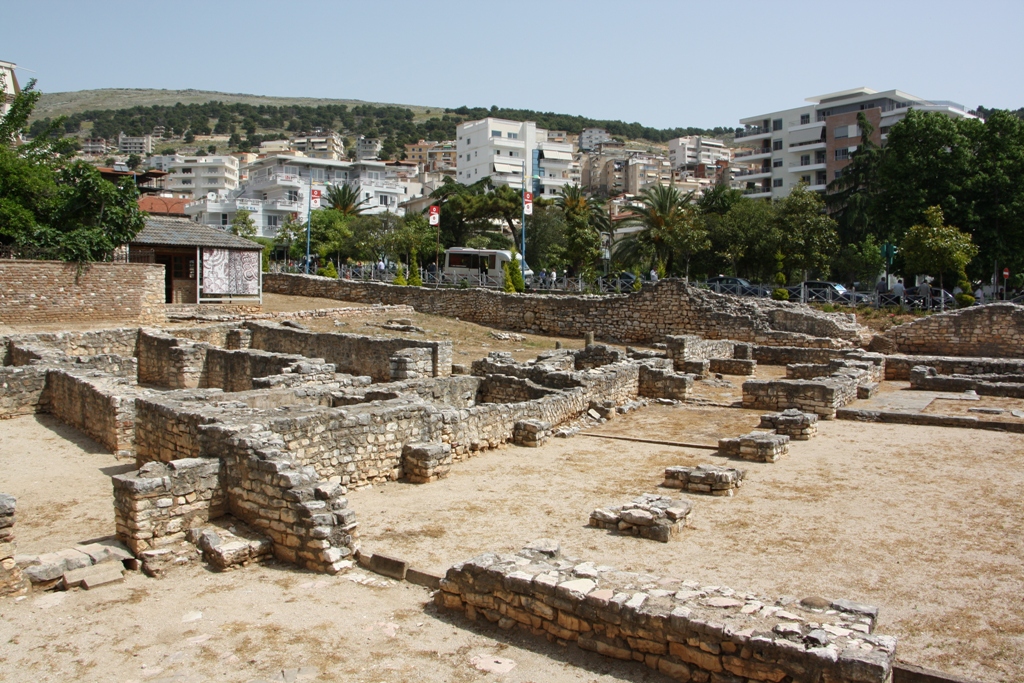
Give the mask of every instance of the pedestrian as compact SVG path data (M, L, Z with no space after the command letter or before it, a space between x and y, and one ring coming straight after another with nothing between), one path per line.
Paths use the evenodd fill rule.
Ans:
M896 283L892 289L892 294L902 301L905 294L905 288L902 279L898 279Z
M652 283L656 283L659 280L657 272L655 268L651 268L649 275L649 278Z
M539 275L539 285L541 289L547 289L547 273L543 268Z
M981 304L981 305L985 304L985 296L983 288L979 285L977 289L975 290L974 295L977 304Z

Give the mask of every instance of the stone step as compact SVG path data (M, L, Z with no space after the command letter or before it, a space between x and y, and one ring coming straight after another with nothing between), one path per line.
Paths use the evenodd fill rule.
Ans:
M118 562L105 562L98 564L71 570L64 573L62 583L65 590L78 587L91 588L123 579L123 566Z

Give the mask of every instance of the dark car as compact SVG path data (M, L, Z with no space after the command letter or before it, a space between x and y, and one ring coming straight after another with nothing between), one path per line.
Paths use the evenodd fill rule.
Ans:
M866 304L871 302L871 298L868 294L856 292L846 289L842 284L825 281L805 281L804 283L788 288L792 300L799 301L803 291L806 291L806 303L821 303Z
M609 274L598 279L599 286L603 292L613 292L617 291L625 293L633 291L634 285L638 279L635 274L627 271Z
M750 283L748 280L742 278L727 276L716 276L706 280L706 284L708 288L718 293L745 296L769 296L770 292L764 287Z

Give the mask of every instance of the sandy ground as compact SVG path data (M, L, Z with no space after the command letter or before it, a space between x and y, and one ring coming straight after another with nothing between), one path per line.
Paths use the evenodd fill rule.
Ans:
M0 421L0 491L17 497L16 533L19 554L37 554L62 549L87 540L110 535L114 532L114 516L110 476L136 469L133 461L117 460L100 445L52 416L40 414Z

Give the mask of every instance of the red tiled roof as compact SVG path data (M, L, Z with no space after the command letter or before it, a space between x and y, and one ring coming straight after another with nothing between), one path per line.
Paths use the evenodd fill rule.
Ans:
M150 195L146 195L138 198L138 204L141 210L153 215L172 216L186 216L184 209L190 199L163 197Z

